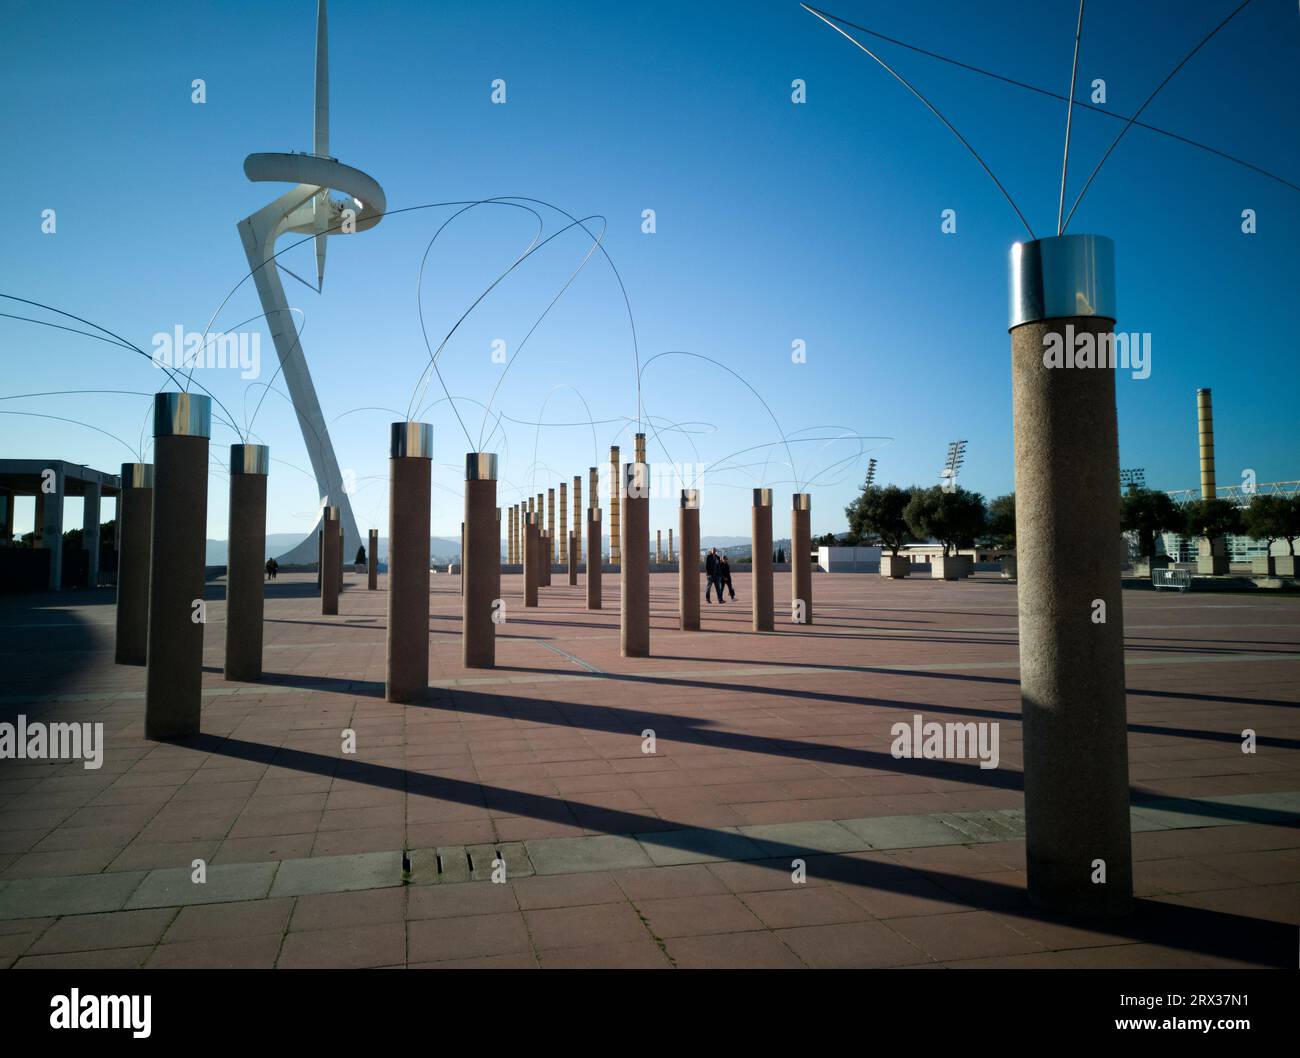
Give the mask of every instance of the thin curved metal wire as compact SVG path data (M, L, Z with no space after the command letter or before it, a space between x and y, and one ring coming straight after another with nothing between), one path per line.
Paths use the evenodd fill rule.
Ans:
M12 316L8 317L58 329L66 330L123 347L148 359L166 373L170 379L180 387L176 374L168 366L159 364L151 355L121 336L94 322L53 306L36 301L0 292L0 298L4 298L43 309L87 325L109 337L79 331L46 321L26 317ZM199 386L227 416L227 421L234 432L239 433L228 410L213 393L200 383Z
M770 407L758 391L741 375L733 369L717 360L702 354L679 350L671 350L659 353L647 360L642 370L643 373L656 360L666 356L678 355L692 357L706 361L726 371L742 383L748 389L764 408L776 427L784 442L786 435L779 421ZM792 472L797 475L797 469L794 465L794 460L787 441L786 446Z
M1070 102L1069 98L1054 91L937 53L869 28L825 11L813 9L825 17L878 39L915 53L976 74L1062 102ZM1252 171L1296 191L1300 191L1299 185L1255 164L1199 141L1148 123L1134 120L1133 124L1137 127L1172 139ZM1078 98L1073 105L1113 120L1128 121L1130 117Z
M1089 176L1065 219L1065 223L1061 230L1064 233L1077 208L1103 166L1115 148L1133 125L1135 121L1165 86L1199 50L1245 8L1252 0L1244 0L1238 6L1192 48L1151 93L1112 142Z
M810 7L805 3L800 3L802 7L867 54L904 86L939 119L978 162L1006 199L1029 234L1032 241L1036 238L1032 228L1010 195L980 155L952 124L923 94L866 46L815 9Z
M1073 57L1069 96L1067 108L1063 161L1058 204L1057 236L1062 234L1062 219L1067 178L1072 119L1078 64L1084 8L1084 0L1080 0Z

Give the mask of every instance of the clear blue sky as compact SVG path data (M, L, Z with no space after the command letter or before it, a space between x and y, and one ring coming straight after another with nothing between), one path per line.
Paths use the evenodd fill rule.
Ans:
M719 359L754 384L786 429L893 437L873 449L880 481L934 483L949 439L970 441L963 484L992 497L1013 487L1006 281L1008 248L1024 231L996 189L951 135L872 60L789 0L743 3L335 2L330 6L331 153L380 180L391 208L502 195L530 196L609 221L605 244L628 285L643 359L671 349ZM0 50L0 135L7 206L0 224L0 289L87 317L148 349L156 331L200 330L247 269L235 224L282 190L243 178L247 153L311 149L314 1L141 5L5 0ZM1195 388L1214 387L1220 482L1253 468L1260 482L1300 477L1294 306L1300 282L1300 193L1174 141L1134 128L1102 171L1070 229L1116 240L1120 328L1152 334L1151 378L1118 377L1122 466L1143 466L1153 487L1196 485ZM416 275L427 243L448 208L395 215L354 240L332 239L323 297L285 277L291 301L306 313L304 343L327 419L368 405L404 409L427 356L417 320ZM1255 0L1176 77L1142 117L1300 182L1300 25L1294 0ZM593 257L536 333L502 387L496 407L518 420L581 421L606 420L635 415L633 350L618 287L601 259ZM880 43L878 52L921 87L988 160L1042 235L1055 220L1065 106ZM1068 85L1076 7L1066 0L996 5L822 0L829 10L892 35L1063 93ZM1079 83L1105 78L1111 109L1130 114L1195 41L1232 9L1231 2L1106 2L1087 6ZM645 410L703 433L664 435L671 460L708 462L777 438L763 407L726 372L682 357L663 357L645 371ZM472 316L440 360L451 392L486 401L501 369L489 359L495 337L514 347L580 261L586 246L570 233L533 257ZM162 378L143 358L67 333L0 319L4 394L74 388L154 391ZM532 237L532 219L520 210L485 206L462 219L435 245L425 277L424 313L433 342ZM506 425L502 505L606 462L620 422L595 428ZM332 426L339 462L358 476L357 522L386 529L388 411L355 411ZM0 454L58 458L112 470L131 453L104 435L59 423L0 414ZM706 480L704 534L748 532L748 490L763 475L777 489L780 534L792 489L780 448L771 461ZM144 395L3 400L0 409L79 417L136 445L150 402ZM445 402L427 414L436 427L434 533L455 535L466 440ZM274 464L268 529L307 532L318 500L309 475ZM838 530L865 468L865 456L812 484L815 532ZM274 457L305 468L308 457L287 403L271 396L253 426ZM1070 185L1075 193L1120 123L1077 110ZM259 394L231 372L198 375L240 419ZM844 441L795 446L801 480L858 450ZM246 282L215 324L228 329L261 311ZM210 479L209 536L226 536L226 479ZM299 274L315 275L309 244L282 258ZM676 523L666 499L652 510L652 529ZM41 234L41 210L57 209L57 235ZM942 210L957 210L958 234L940 234ZM1258 235L1241 234L1241 210L1257 211ZM233 435L217 429L212 451L224 460ZM490 103L492 79L507 81L507 104ZM791 104L792 79L807 81L807 104ZM207 104L190 103L195 77L207 80ZM641 210L657 211L657 233L641 233ZM274 368L274 349L263 334L264 381ZM793 340L807 342L807 364L791 363Z

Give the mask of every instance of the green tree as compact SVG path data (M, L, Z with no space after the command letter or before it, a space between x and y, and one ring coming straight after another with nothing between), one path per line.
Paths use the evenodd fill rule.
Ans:
M1290 554L1295 555L1294 541L1300 536L1300 495L1287 498L1284 502L1284 530L1279 536L1288 542Z
M1195 500L1183 506L1184 526L1186 535L1211 540L1229 534L1241 533L1242 524L1241 510L1229 501L1215 498Z
M1253 539L1265 541L1269 550L1274 540L1285 538L1286 528L1287 501L1283 497L1255 495L1249 505L1242 514L1242 524L1244 532Z
M1158 533L1183 529L1184 515L1166 492L1132 488L1121 497L1121 529L1138 533L1140 555L1148 559L1155 558L1155 538Z
M851 532L864 544L878 542L895 556L910 537L904 513L915 489L873 485L865 488L860 496L845 509Z
M983 530L986 522L986 505L982 496L959 487L948 493L937 485L928 489L915 491L904 512L904 518L910 533L919 538L933 538L941 544L945 558L952 550L971 546Z
M1011 493L996 498L989 503L984 536L992 546L1002 549L1014 549L1016 528L1015 523L1015 494Z

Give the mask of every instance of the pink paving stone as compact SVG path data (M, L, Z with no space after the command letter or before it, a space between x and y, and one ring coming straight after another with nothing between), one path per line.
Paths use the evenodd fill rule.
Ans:
M665 942L666 949L677 967L685 969L797 969L805 965L783 942L770 932L745 932L673 938Z
M524 916L534 943L538 950L586 946L597 940L606 943L632 942L649 938L645 926L631 905L624 901L616 903L525 911Z
M687 896L637 901L638 909L645 917L652 933L663 938L749 931L760 927L761 923L740 899L730 894Z
M668 958L655 942L647 937L630 941L543 950L540 955L542 967L548 969L668 969L671 965Z
M284 938L277 965L283 968L354 968L375 967L403 963L406 955L405 925L398 921L315 931L292 932Z
M0 773L0 835L33 832L0 844L0 878L22 878L186 865L195 857L227 863L601 833L1021 807L1020 791L988 780L1015 778L1021 764L1014 585L983 575L958 583L886 580L851 574L817 575L819 624L756 636L748 631L748 574L736 576L740 605L704 608L702 633L682 634L673 627L675 576L653 576L653 657L626 661L618 656L616 584L608 579L604 612L587 613L578 587L545 590L541 609L499 630L498 670L469 672L460 667L458 578L433 578L430 696L407 707L383 702L385 591L360 591L349 574L338 618L321 618L315 598L291 593L312 578L286 574L267 597L267 680L204 698L204 731L235 740L201 747L148 743L140 736L142 670L111 664L111 624L86 592L60 596L61 619L85 622L67 636L68 649L29 651L7 694L136 696L25 705L28 716L104 721L108 735L105 768L94 776L75 765L6 762ZM1129 659L1157 661L1128 668L1132 785L1140 795L1194 797L1300 790L1299 605L1290 599L1167 595L1124 593ZM1139 887L1190 907L1282 922L1278 887L1294 883L1300 836L1292 826L1235 825L1134 835ZM808 892L824 886L873 917L1013 911L1023 892L1022 844L892 852L881 859L896 869L843 874L871 854L809 858ZM890 724L915 713L1000 720L1002 765L992 777L973 767L959 779L889 757ZM617 884L635 901L725 894L674 887L704 877L744 894L787 891L790 868L724 863L618 874ZM515 914L515 904L479 907L481 883L410 888L415 910L453 920ZM417 959L535 961L508 926L484 924L500 948L452 932L449 943L482 951ZM213 599L205 645L205 691L230 690L220 676L224 603ZM525 879L544 902L615 897L598 882L568 883ZM0 598L0 624L14 625L49 602L36 597ZM789 927L842 932L845 952L864 941L863 922ZM1209 734L1237 736L1248 725L1265 740L1254 757ZM1149 959L1155 945L1106 945L1108 959ZM252 900L233 917L251 939L262 929ZM606 680L540 644L539 636L602 671L629 678ZM346 726L359 732L357 758L341 758L337 733ZM659 733L655 757L639 752L645 726ZM861 965L876 965L894 942L884 935L881 952L863 951ZM519 577L506 575L502 596L519 603ZM27 631L13 628L9 649L25 652ZM788 579L777 577L777 612L788 602ZM195 962L220 956L194 950ZM1287 660L1244 660L1272 653Z
M502 954L532 953L532 947L521 913L508 913L441 918L407 922L409 963L437 962Z

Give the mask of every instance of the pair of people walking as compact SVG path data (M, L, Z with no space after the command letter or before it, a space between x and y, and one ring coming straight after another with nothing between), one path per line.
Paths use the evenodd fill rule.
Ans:
M276 579L278 572L278 562L273 558L269 558L266 564L267 580Z
M710 594L716 592L717 603L721 604L726 603L723 594L725 588L729 593L730 597L733 601L736 596L732 583L729 562L725 554L719 554L716 547L711 549L706 557L705 569L707 584L705 598L706 603L712 601Z

